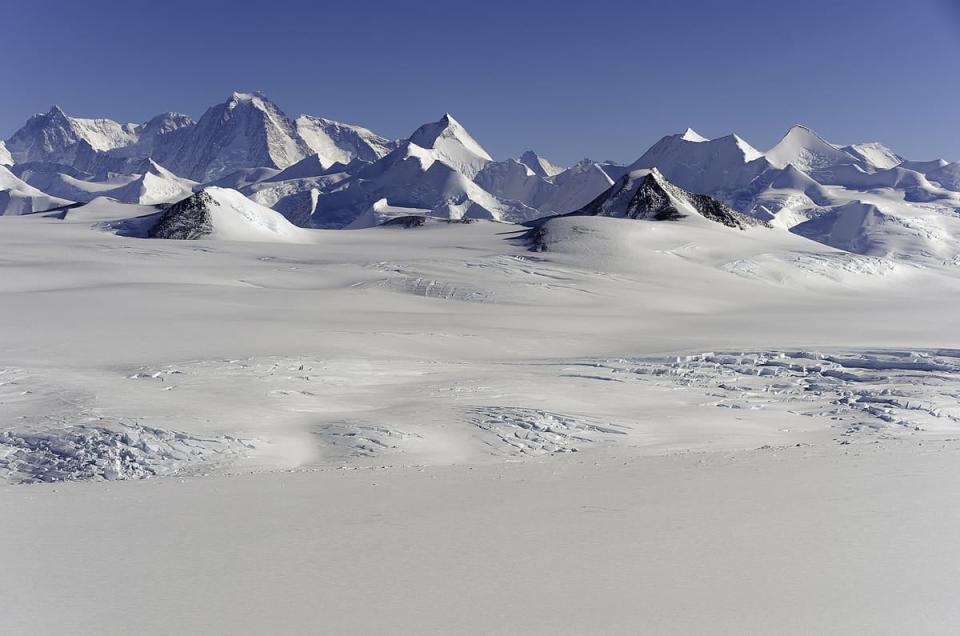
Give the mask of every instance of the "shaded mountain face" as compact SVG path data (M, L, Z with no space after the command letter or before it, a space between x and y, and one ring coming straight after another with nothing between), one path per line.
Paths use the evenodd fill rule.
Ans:
M622 177L619 181L589 204L573 214L664 221L678 221L694 214L725 226L742 230L765 224L757 218L737 212L719 201L706 195L691 193L670 183L657 169L633 171Z

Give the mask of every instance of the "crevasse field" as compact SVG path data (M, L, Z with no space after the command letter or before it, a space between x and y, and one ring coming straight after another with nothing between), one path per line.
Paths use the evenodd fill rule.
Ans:
M960 346L956 332L960 278L949 260L890 258L839 250L778 228L732 229L693 214L675 222L579 216L552 219L540 227L536 252L524 227L490 221L339 231L289 227L283 240L223 240L258 223L214 219L215 234L194 242L138 238L132 228L155 209L99 200L63 213L0 217L0 564L4 630L13 633L267 633L271 632L532 633L948 633L960 622L954 587L959 574Z

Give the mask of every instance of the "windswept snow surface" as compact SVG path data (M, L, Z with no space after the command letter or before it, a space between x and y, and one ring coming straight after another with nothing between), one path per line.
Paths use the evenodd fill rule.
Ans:
M421 131L378 160L325 169L319 158L271 181L310 153L294 123L244 93L216 136L226 146L195 146L178 157L216 181L172 204L123 204L99 193L87 204L0 218L0 544L4 625L19 633L361 632L428 633L951 633L960 622L954 591L960 543L956 538L960 375L960 216L947 162L882 167L874 147L869 161L799 129L771 160L734 136L709 141L690 131L659 143L657 166L622 173L590 161L548 177L523 162L494 162L451 117ZM518 226L544 212L505 193L562 189L581 177L601 190L577 212ZM173 138L219 127L209 118L169 131ZM186 178L159 160L143 171L170 181ZM147 186L128 173L114 173L109 190ZM670 181L659 159L683 179L724 188L720 193ZM250 121L273 133L259 146L245 132ZM488 176L504 190L497 196L480 184ZM84 182L85 169L53 172ZM39 179L51 162L27 165Z

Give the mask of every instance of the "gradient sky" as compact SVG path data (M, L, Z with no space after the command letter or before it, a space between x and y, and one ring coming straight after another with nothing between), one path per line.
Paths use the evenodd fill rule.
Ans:
M882 141L907 157L960 159L960 0L690 0L613 2L489 0L435 2L220 0L3 0L5 88L0 99L0 137L9 137L29 115L59 103L70 115L140 122L169 109L199 117L207 106L223 101L234 90L263 91L292 117L304 112L367 126L388 137L406 137L420 124L451 111L496 159L514 156L530 146L556 162L569 163L583 157L631 161L662 136L691 127L710 137L736 132L762 150L772 146L793 122L805 123L833 142Z

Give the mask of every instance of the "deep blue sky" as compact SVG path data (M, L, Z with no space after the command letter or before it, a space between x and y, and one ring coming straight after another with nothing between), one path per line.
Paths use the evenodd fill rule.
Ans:
M451 111L497 159L531 148L565 164L583 158L633 160L661 136L692 126L707 137L735 131L762 150L774 144L792 123L803 122L834 142L881 140L908 157L960 159L960 0L688 0L616 2L489 0L435 2L220 0L4 0L3 37L5 88L0 99L0 138L10 136L29 115L57 103L72 115L138 121L171 109L199 117L207 106L223 101L234 90L262 90L291 116L304 112L365 125L388 137L407 136L420 124Z

